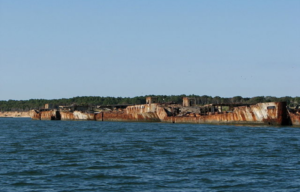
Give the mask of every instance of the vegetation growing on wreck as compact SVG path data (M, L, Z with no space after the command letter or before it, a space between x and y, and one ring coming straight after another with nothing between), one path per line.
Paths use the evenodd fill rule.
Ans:
M159 103L164 103L173 102L178 103L182 103L182 97L194 97L199 105L211 104L228 103L242 103L253 104L261 102L287 102L288 105L293 107L300 104L300 97L290 97L288 96L284 97L260 96L250 98L238 96L232 97L231 98L219 97L220 96L213 97L205 95L201 96L197 95L145 95L147 96L127 97L109 97L87 96L69 98L55 99L50 100L42 99L16 100L0 101L0 111L27 111L31 109L36 109L43 108L46 103L49 103L53 105L70 105L75 103L79 105L102 105L125 104L143 104L147 101L145 98L149 96L153 97L157 97Z

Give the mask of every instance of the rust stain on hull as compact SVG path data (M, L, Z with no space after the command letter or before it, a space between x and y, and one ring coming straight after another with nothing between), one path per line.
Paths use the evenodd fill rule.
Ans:
M194 114L187 116L174 116L172 117L167 115L164 108L160 107L157 113L159 114L160 118L163 122L176 123L213 123L218 124L222 123L233 124L257 124L280 125L287 125L288 121L286 112L285 107L285 103L281 102L273 102L269 103L259 103L255 105L245 106L236 107L232 112L213 112L215 113L210 112L206 114Z
M300 112L289 112L290 119L291 121L293 126L300 126Z
M52 111L42 111L40 112L41 120L60 120L60 116L59 112L55 110L50 110Z
M142 113L136 113L128 114L124 112L101 112L103 113L98 113L96 116L96 120L99 121L119 121L144 122L160 122L160 120L156 114L152 112Z
M36 120L60 120L60 113L56 110L39 111L35 110L32 110L29 112L31 119Z
M60 112L61 118L61 120L74 120L74 117L73 112L66 112L62 111Z
M96 115L96 120L99 121L123 121L142 122L159 122L161 121L156 112L157 104L143 104L145 105L140 105L128 106L125 110L117 111L103 112Z
M94 113L90 113L78 111L70 112L66 111L62 111L60 112L61 118L61 120L95 120L95 115Z
M41 113L40 115L39 111L34 110L30 110L29 114L32 120L41 120Z

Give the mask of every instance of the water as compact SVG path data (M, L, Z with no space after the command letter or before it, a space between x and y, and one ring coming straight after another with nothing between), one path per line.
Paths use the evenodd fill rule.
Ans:
M138 191L270 191L300 191L300 129L288 127L262 127L174 124L152 123L127 123L83 121L33 121L29 119L16 119L0 118L0 142L0 191Z

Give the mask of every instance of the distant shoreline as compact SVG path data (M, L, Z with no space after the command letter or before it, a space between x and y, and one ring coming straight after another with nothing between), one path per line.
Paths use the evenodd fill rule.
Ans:
M0 118L30 118L29 111L25 111L21 112L17 111L3 111L5 112L0 112Z

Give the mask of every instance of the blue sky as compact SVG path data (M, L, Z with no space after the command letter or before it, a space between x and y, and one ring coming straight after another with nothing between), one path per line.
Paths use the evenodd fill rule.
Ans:
M250 0L246 1L234 0L123 0L51 0L46 1L34 0L0 0L0 100L42 98L46 99L63 98L78 96L115 96L130 97L151 94L175 95L182 94L194 94L226 97L239 96L247 97L260 96L299 96L300 66L300 0Z

